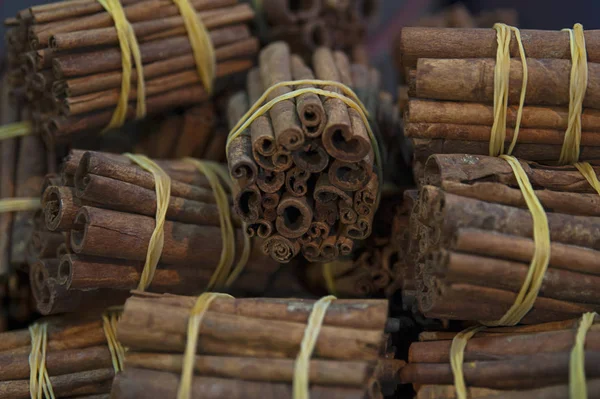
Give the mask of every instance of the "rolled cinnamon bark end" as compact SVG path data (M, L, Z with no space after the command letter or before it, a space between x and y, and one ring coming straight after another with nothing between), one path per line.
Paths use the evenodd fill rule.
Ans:
M371 221L367 218L360 217L356 223L348 226L346 232L349 237L355 240L363 240L370 236L372 229L372 225Z
M237 213L244 222L249 223L253 223L257 221L261 213L261 199L262 201L261 193L258 187L254 184L243 188L235 187L239 191L235 194L234 207Z
M252 145L251 138L247 135L240 135L231 142L229 146L229 158L228 156L229 168L234 179L243 181L242 185L252 184L255 182L258 174L258 168L252 157Z
M75 189L71 187L50 186L45 191L42 200L45 218L45 224L48 229L52 231L59 230L69 230L73 225L75 217L80 208L79 201L75 195Z
M302 34L302 38L304 45L309 51L313 51L317 48L322 46L329 47L331 46L331 36L328 30L324 21L320 19L315 19L310 21L309 21L303 25L301 30Z
M358 215L355 209L352 208L351 204L343 201L339 201L338 206L340 214L340 222L347 225L357 223Z
M367 161L363 160L359 162L347 162L336 159L331 165L328 172L328 176L331 183L339 189L347 191L356 191L364 187L368 182L373 172L372 167Z
M336 236L328 236L322 243L320 247L320 254L325 261L329 261L338 258L340 253L337 244L337 240Z
M317 181L313 196L316 201L324 204L326 203L338 201L338 200L350 203L352 202L352 197L345 191L334 186L330 181L328 174L322 174Z
M354 241L348 237L339 236L337 243L340 253L342 256L346 256L351 254L354 247Z
M272 124L269 118L265 116L260 116L253 122L250 129L251 133L252 146L253 154L255 158L259 155L266 157L272 156L276 152L277 148L275 141Z
M267 194L275 194L283 187L285 183L286 177L284 172L277 172L266 170L260 170L258 176L257 180L257 184L258 188ZM265 195L263 195L263 200L264 202ZM262 205L268 207L268 206Z
M304 133L307 138L315 138L320 136L324 130L327 118L321 99L316 94L310 93L306 93L296 98L296 109L301 122ZM292 75L295 80L299 80L314 79L315 77L311 69L305 65L301 57L292 54L291 61ZM313 86L307 85L297 86L297 89L309 88Z
M273 232L273 224L269 221L264 219L260 219L255 223L247 226L247 232L250 237L257 236L261 238L267 238L271 236Z
M264 253L271 256L272 258L281 263L287 263L298 254L300 248L300 244L278 234L277 234L270 237L263 242L262 249Z
M311 176L310 172L297 166L287 171L286 176L286 188L288 192L295 196L299 197L303 197L307 194L308 190L308 181Z
M334 226L338 219L339 215L337 203L333 201L324 203L316 200L315 205L315 220L325 222L332 226Z
M308 232L309 236L314 239L323 239L329 235L330 231L330 226L326 223L318 221L313 221Z
M308 241L302 245L302 253L307 260L311 262L315 262L319 260L320 258L321 253L320 251L320 247L316 241Z
M313 173L319 173L323 171L327 168L329 161L329 156L323 147L318 142L310 141L305 143L302 148L292 153L293 162L300 168Z
M286 171L291 167L293 163L293 159L290 152L283 148L281 148L276 151L272 157L272 161L275 171L280 172Z
M280 200L280 196L279 193L275 192L276 193L267 193L263 194L262 202L263 208L268 209L276 209L278 205Z
M290 238L298 238L308 231L309 228L313 219L313 213L312 204L308 201L306 197L294 197L289 193L285 193L277 208L277 213L276 226L279 233L285 237Z

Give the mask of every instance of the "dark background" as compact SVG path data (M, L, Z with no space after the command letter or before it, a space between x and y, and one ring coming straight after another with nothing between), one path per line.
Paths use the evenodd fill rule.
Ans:
M515 8L519 14L519 27L534 29L560 29L571 26L577 22L582 23L585 29L600 29L600 1L596 0L465 0L461 2L476 14L482 10L498 8ZM380 0L380 13L370 30L368 48L374 64L382 71L384 84L390 92L394 92L395 82L395 74L394 67L389 56L389 50L400 28L410 24L426 14L456 2L449 0ZM0 0L0 17L4 18L15 15L18 10L34 5L53 2L52 0ZM0 32L4 38L5 28L1 25ZM4 48L4 41L0 42L0 54Z

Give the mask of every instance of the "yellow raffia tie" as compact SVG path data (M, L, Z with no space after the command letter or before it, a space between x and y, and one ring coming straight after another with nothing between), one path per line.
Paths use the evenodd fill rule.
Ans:
M323 322L327 310L332 301L337 299L335 296L331 295L319 299L314 305L308 320L300 346L300 350L296 358L294 366L293 385L293 399L309 399L309 373L310 359L314 350Z
M5 125L0 127L0 141L13 138L20 137L33 134L33 128L31 123L27 121L19 122Z
M572 29L562 29L569 33L572 62L570 77L568 126L566 131L562 148L559 160L559 164L572 164L577 162L580 154L581 128L581 121L582 107L587 87L588 75L587 54L582 24L576 23Z
M351 88L339 82L326 80L308 79L303 80L286 81L275 84L265 91L262 95L244 115L232 129L229 133L226 145L226 152L228 156L230 143L250 126L254 120L268 112L273 106L282 101L289 100L305 94L310 93L329 98L335 98L340 100L353 109L359 114L367 130L375 156L375 162L378 172L378 176L381 181L383 175L382 168L381 153L376 139L368 120L369 114L366 108ZM279 96L262 105L273 91L279 88L287 86L299 86L301 85L324 86L332 86L338 88L344 94L341 94L312 87L294 90L290 92ZM380 193L378 193L378 203L380 198ZM382 187L382 183L378 186Z
M598 193L600 196L600 182L597 177L593 168L590 163L586 162L579 162L574 164L574 165L580 172L588 182Z
M122 371L124 367L125 350L117 338L117 323L123 312L123 307L108 308L102 316L103 324L103 329L107 340L107 344L110 352L113 366L115 373Z
M30 397L33 399L42 399L42 397L54 399L55 397L49 376L46 367L47 332L47 324L35 324L29 327L31 339L31 351L29 356L30 376Z
M511 154L517 141L519 132L525 98L528 79L528 69L524 47L522 43L520 32L517 28L506 25L507 24L495 23L494 28L497 32L497 38L498 46L496 58L496 63L494 71L494 122L491 129L490 135L489 152L491 156L497 156L504 153L504 144L506 136L506 126L510 77L510 50L511 32L514 32L518 44L522 67L522 84L519 103L513 137L510 145L507 154Z
M570 399L587 399L587 387L585 373L585 353L584 349L586 336L587 332L594 322L596 314L595 312L587 312L582 317L575 338L575 343L572 349L570 357L569 378L569 383Z
M207 292L199 296L195 304L191 310L190 316L188 322L187 339L183 362L181 378L178 390L177 399L189 399L191 396L191 387L194 368L194 364L197 350L197 343L200 330L200 326L204 316L212 301L218 298L226 298L235 299L231 296L226 294Z
M328 262L323 265L323 277L325 281L328 292L333 295L336 295L335 282L332 269L334 265L332 262Z
M501 155L500 158L506 160L512 168L533 220L533 231L535 247L533 257L526 277L514 303L501 319L496 321L479 321L485 326L473 326L458 334L453 340L450 353L450 361L454 377L454 381L458 399L467 399L467 393L463 373L464 350L469 339L476 333L489 326L512 326L518 324L521 320L532 308L538 295L550 258L550 235L546 213L538 199L524 170L516 158L508 155Z
M0 200L0 213L5 213L23 211L30 211L39 209L41 207L41 203L40 198L8 198Z
M155 183L156 199L156 224L150 240L145 263L137 289L142 291L146 290L151 283L155 273L156 268L161 256L164 243L164 229L165 219L171 194L171 178L156 163L144 155L140 155L125 153L125 155L135 163L153 175Z
M473 337L478 332L486 328L485 326L472 326L458 333L453 339L450 350L450 361L454 379L454 383L457 399L467 399L468 396L463 372L464 352L469 339Z
M197 70L204 87L209 95L213 93L213 84L216 72L216 60L215 51L208 31L191 4L189 0L172 0L178 7L187 31L189 40L192 47Z
M111 16L115 24L121 51L122 67L122 76L121 91L117 105L110 122L106 130L113 128L120 127L125 122L127 115L130 90L131 90L131 75L133 66L131 59L132 54L136 65L137 81L137 95L136 116L138 119L143 118L146 114L145 91L145 84L141 54L135 33L127 19L120 0L97 0Z
M196 160L191 158L184 159L196 166L201 173L205 175L211 187L219 211L220 227L222 239L222 248L220 260L208 284L206 290L220 289L231 286L246 264L249 258L251 250L251 245L250 240L244 233L244 244L242 253L235 267L232 268L235 259L236 245L236 230L233 224L231 214L229 200L227 193L222 185L221 181L227 182L231 190L231 180L223 166L213 162Z
M517 181L533 220L533 237L535 245L534 254L526 277L514 303L504 316L499 320L490 322L488 321L481 323L490 326L513 326L519 323L522 318L530 311L533 306L536 299L549 263L550 255L550 235L547 217L544 209L536 195L526 174L518 160L512 156L502 155L500 157L507 161L513 170Z

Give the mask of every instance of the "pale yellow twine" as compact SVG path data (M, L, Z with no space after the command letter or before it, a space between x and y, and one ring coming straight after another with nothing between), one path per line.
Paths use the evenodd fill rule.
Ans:
M171 178L156 163L144 155L137 155L126 153L125 155L135 163L153 175L155 184L156 200L156 224L149 243L145 263L137 289L144 291L149 287L151 283L161 256L164 243L164 226L171 193Z
M294 366L293 385L293 399L309 399L309 375L310 359L314 350L325 316L327 310L329 306L337 297L331 295L319 299L314 305L308 320L300 346L300 350L296 358Z

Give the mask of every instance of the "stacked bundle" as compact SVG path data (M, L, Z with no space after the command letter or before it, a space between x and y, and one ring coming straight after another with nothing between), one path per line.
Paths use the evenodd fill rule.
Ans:
M420 176L423 164L429 155L437 153L489 154L490 132L495 121L493 103L495 92L495 72L497 45L497 32L491 29L403 28L400 44L403 66L409 68L409 99L405 117L405 134L413 139L415 149L416 175ZM569 106L578 107L574 100L570 105L571 48L569 34L565 32L522 30L521 35L527 62L528 77L525 91L523 91L523 67L519 57L519 47L513 33L508 50L513 58L510 59L510 76L507 95L509 105L507 113L505 142L508 146L512 139L517 119L517 105L521 95L525 95L518 139L512 154L519 158L537 161L555 161L559 159L569 120ZM600 158L600 146L596 136L600 128L600 89L600 68L595 62L600 59L597 43L599 31L585 31L587 54L587 88L583 102L580 160Z
M217 297L205 307L199 323L197 346L192 347L193 372L190 383L192 398L292 398L292 382L301 384L294 366L304 335L316 302L296 299L240 299ZM311 398L381 398L380 382L395 377L405 362L386 359L387 350L385 329L388 324L386 300L359 301L335 300L327 308L308 368L309 393ZM176 398L184 364L184 351L189 354L188 320L192 319L191 312L197 302L197 298L168 295L145 294L127 299L123 316L118 324L117 335L122 344L129 348L125 360L125 370L114 379L112 398L143 398L147 397Z
M260 69L252 70L248 76L248 100L244 94L237 95L231 102L231 121L235 123L228 146L228 161L235 188L234 206L241 219L257 230L258 235L266 238L263 250L279 262L286 262L301 252L310 261L330 260L351 253L355 240L365 239L371 234L373 218L378 202L381 175L379 149L363 111L351 94L338 83L357 88L370 114L376 115L378 95L378 73L361 65L351 65L345 54L321 48L314 53L314 73L299 57L291 55L286 44L279 42L268 46L260 53ZM313 92L300 92L285 84L293 80L314 79L315 75L319 80L325 80L325 92L317 90L321 98ZM272 87L266 98L273 107L264 106L250 117L240 120L248 108L248 104L264 100L263 91ZM297 97L282 97L294 91Z
M323 46L348 52L360 43L364 41L369 21L377 13L378 5L378 0L353 0L337 1L315 0L261 0L257 9L257 13L264 14L261 28L263 41L270 42L281 40L286 41L291 47L293 52L299 54L308 61L318 47Z
M464 320L496 320L503 316L512 305L526 278L536 246L532 238L533 222L511 166L505 160L494 157L458 155L435 155L426 162L424 182L411 218L410 235L416 248L411 256L415 273L419 308L427 317ZM522 320L526 324L572 318L585 312L600 310L600 294L597 289L600 279L599 257L600 253L600 196L574 166L552 167L521 161L522 166L535 190L535 194L547 213L550 241L550 257L535 304ZM595 172L599 174L600 168L594 167Z
M52 388L55 397L91 397L101 399L107 399L110 391L117 366L107 343L106 329L110 327L110 317L103 323L98 316L80 316L76 317L49 318L27 329L7 332L0 334L0 370L0 396L9 398L22 399L33 397L42 397L42 386ZM40 362L45 359L45 366ZM46 352L43 356L42 351Z
M381 204L375 215L373 235L366 240L352 255L324 265L319 263L313 263L308 266L305 273L308 285L316 292L327 292L345 298L366 297L384 295L389 298L398 288L402 288L402 280L403 264L399 252L402 251L404 235L408 229L408 221L409 209L405 203L401 203L401 190L387 190L383 187Z
M34 199L39 196L44 176L52 165L52 159L47 159L46 151L40 138L32 136L9 138L0 141L0 199L7 200L11 198ZM33 227L34 211L7 212L1 211L0 216L0 276L5 276L14 268L21 268L27 264L27 245L31 238ZM10 124L18 121L22 115L14 105L10 103L8 86L4 78L0 103L1 124Z
M464 377L468 387L468 398L483 398L522 399L533 398L556 399L572 397L569 385L570 365L570 354L576 340L577 320L569 320L564 322L522 327L508 327L482 331L468 341L464 354ZM425 332L420 335L420 342L413 343L409 350L409 364L400 371L401 380L405 383L412 383L418 392L417 398L453 399L457 397L452 369L450 364L452 339L457 335L454 333ZM600 326L596 323L588 330L585 340L585 373L588 398L598 397L600 393Z
M247 70L252 64L251 60L258 50L258 44L246 25L255 15L248 4L237 4L238 0L195 0L190 3L194 9L187 11L171 1L151 0L123 0L124 26L117 6L109 5L110 13L97 1L61 2L37 6L21 11L16 18L7 22L14 27L8 32L8 51L12 84L25 92L30 107L34 130L57 142L68 142L79 132L117 126L127 120L206 100L211 93L212 78L218 78ZM193 36L199 27L193 24L196 16L201 20L208 33L206 46L214 46L214 76L201 78L198 69L209 76L212 62L203 42L191 44L188 35ZM134 71L127 63L125 57L130 55L129 46L134 55ZM139 44L139 54L136 53L135 39Z
M33 289L40 312L46 314L118 303L122 302L130 290L139 286L155 224L157 201L154 176L135 164L127 157L114 154L77 151L73 150L62 167L61 184L46 187L42 201L46 226L51 232L66 232L67 241L50 260L37 263L31 274ZM194 163L186 161L160 161L160 165L172 179L171 190L164 226L164 245L158 266L148 288L153 291L195 294L216 283L231 285L235 281L234 288L244 292L259 293L263 291L271 275L279 266L260 252L260 241L252 246L244 271L236 278L241 269L232 270L233 262L243 258L245 244L240 222L233 217L232 242L223 239L221 224L221 212L207 178L199 171ZM229 262L222 262L223 245L233 245L228 252Z

